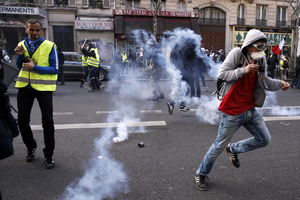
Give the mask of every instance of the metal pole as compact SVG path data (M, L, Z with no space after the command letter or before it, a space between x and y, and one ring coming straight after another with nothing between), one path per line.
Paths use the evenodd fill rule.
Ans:
M157 39L158 30L157 29L157 16L160 9L160 6L161 0L153 0L154 11L153 16L153 34L156 39Z

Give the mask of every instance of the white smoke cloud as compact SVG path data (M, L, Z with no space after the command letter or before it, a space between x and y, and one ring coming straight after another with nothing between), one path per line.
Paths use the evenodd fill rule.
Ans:
M111 146L111 139L114 134L112 129L105 129L103 136L95 140L95 151L94 155L89 162L87 169L82 177L68 186L61 198L63 200L100 200L106 198L114 198L119 192L125 193L129 191L128 184L127 185L128 178L125 172L121 163L113 159L109 153L109 150Z
M216 97L201 96L201 97L198 101L198 105L196 115L198 119L202 122L212 124L217 124L219 121L219 113L218 109L220 102Z

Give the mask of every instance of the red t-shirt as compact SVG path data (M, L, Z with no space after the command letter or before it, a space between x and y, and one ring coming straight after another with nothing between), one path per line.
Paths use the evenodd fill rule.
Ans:
M234 83L233 85L226 94L223 99L219 107L219 110L224 113L231 115L238 115L246 111L255 107L254 102L254 94L253 96L254 89L257 79L257 72L252 72L246 74Z

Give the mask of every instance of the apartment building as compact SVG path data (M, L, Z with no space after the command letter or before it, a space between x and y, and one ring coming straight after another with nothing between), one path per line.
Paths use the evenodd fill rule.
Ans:
M17 41L21 40L24 35L24 24L28 18L35 18L40 20L43 24L43 29L45 37L56 42L65 51L79 51L80 44L86 39L91 39L98 43L103 47L104 57L111 56L114 49L128 49L134 45L130 39L130 31L136 29L143 29L150 32L153 32L155 23L157 28L157 38L163 37L163 32L167 30L172 30L177 27L190 28L203 37L202 46L211 50L225 49L227 51L236 46L240 46L248 30L252 28L256 28L266 33L269 40L269 45L276 45L280 42L282 38L285 38L284 52L290 55L292 50L293 34L291 26L291 17L293 10L286 1L282 0L169 0L39 0L0 0L0 46L11 50L15 45ZM154 13L157 17L157 23L154 22Z

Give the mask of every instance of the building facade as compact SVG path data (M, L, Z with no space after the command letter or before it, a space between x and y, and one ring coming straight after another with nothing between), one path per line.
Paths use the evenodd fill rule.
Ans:
M248 30L254 28L260 29L267 35L270 47L278 44L284 37L285 41L284 51L287 55L291 55L294 34L291 25L291 17L293 10L286 1L282 0L168 0L56 0L0 0L0 47L11 50L24 35L24 28L26 20L30 18L35 18L40 20L43 24L43 29L45 37L56 42L57 45L64 51L79 51L80 44L88 39L97 42L101 48L102 53L102 59L107 59L112 56L114 50L118 51L131 48L133 44L130 40L129 32L135 29L142 29L153 33L156 25L157 38L163 37L163 31L170 30L179 27L192 29L202 37L202 46L210 50L215 50L224 49L226 52L236 46L241 46ZM154 19L155 14L157 21Z

